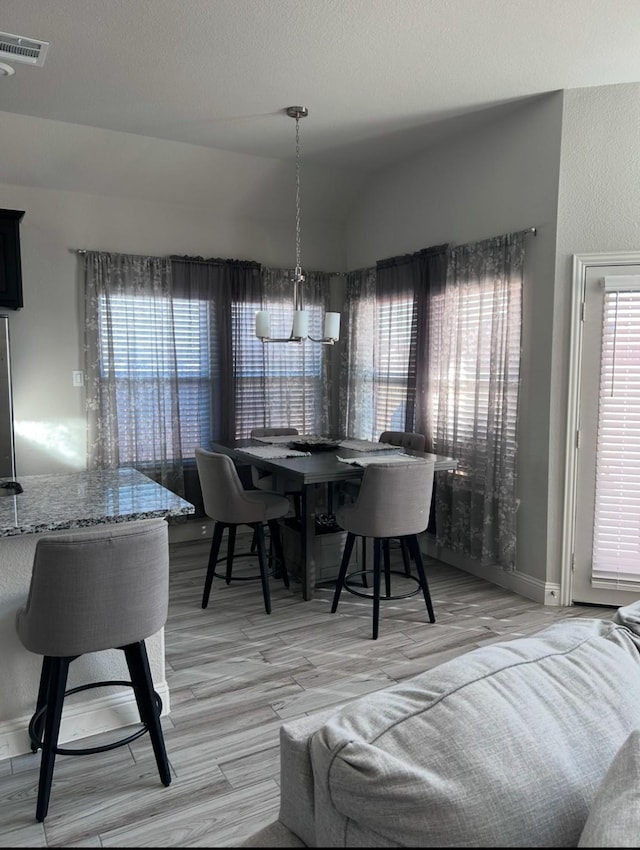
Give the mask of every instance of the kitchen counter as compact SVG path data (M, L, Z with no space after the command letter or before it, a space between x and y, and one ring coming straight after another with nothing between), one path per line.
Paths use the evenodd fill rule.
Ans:
M194 506L136 470L129 468L124 469L23 476L18 480L24 491L16 495L1 495L0 500L0 537L84 528L104 524L150 518L194 514Z
M134 469L118 469L25 476L17 478L24 491L15 495L0 495L0 759L31 752L27 728L36 703L42 657L25 650L15 633L15 613L26 601L37 540L44 535L64 534L79 529L151 518L180 516L196 513L193 505ZM75 694L66 701L60 736L61 743L139 723L134 697L130 688L111 688ZM70 666L69 689L86 682L130 678L122 654L115 649L81 656ZM165 675L164 633L164 628L145 641L155 688L163 701L163 714L170 713L169 693Z

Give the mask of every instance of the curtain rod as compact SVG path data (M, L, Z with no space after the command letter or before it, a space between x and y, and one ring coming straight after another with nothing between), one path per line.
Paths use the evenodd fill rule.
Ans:
M526 228L519 232L526 234L532 233L535 237L537 234L537 227L531 226L532 227ZM73 253L82 254L86 254L88 249L68 249ZM328 272L329 274L346 275L346 272Z

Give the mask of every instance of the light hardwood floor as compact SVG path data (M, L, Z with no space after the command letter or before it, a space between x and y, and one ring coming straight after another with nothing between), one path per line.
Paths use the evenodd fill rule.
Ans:
M171 713L162 720L174 780L168 788L161 786L147 735L125 747L92 756L57 756L49 813L43 825L35 820L39 753L0 761L0 846L25 847L233 847L277 815L279 803L279 761L278 730L283 721L343 703L416 674L480 645L530 634L563 617L611 617L614 610L576 606L569 608L545 607L435 561L426 561L437 622L430 625L421 596L382 605L379 640L371 641L371 605L366 601L344 592L336 615L330 613L333 587L319 587L313 601L303 602L299 583L286 590L280 581L272 580L273 613L266 616L259 582L214 582L208 609L201 609L201 600L209 543L205 540L172 545L169 616L165 631L168 682L171 696Z

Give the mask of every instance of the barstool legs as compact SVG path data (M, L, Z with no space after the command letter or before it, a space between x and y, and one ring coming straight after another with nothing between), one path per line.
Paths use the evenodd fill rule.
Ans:
M146 731L150 737L160 778L165 787L171 783L171 774L160 720L161 704L153 685L145 642L140 641L119 648L124 652L131 680L130 682L118 681L113 684L130 684L133 688L142 727L139 731L120 740L94 748L71 750L57 746L70 663L80 656L62 657L44 656L36 710L29 727L33 753L42 748L36 811L36 820L43 822L48 812L55 762L57 753L81 755L109 749L126 744L138 737ZM92 687L111 684L102 682L73 689L69 693Z
M262 523L258 523L254 525L256 537L260 575L263 593L266 614L271 614L271 606L269 582L268 571L268 562L265 544L264 531Z
M374 550L374 562L373 569L374 573L373 592L373 622L372 637L374 640L378 638L379 624L380 600L381 568L381 557L382 541L378 538L374 538L373 542ZM385 578L387 578L386 569L385 571Z
M44 731L36 811L36 819L40 822L44 821L48 811L55 760L69 665L72 658L44 657L43 666L47 664L47 686L46 709L44 723Z
M206 608L208 604L213 580L221 546L224 529L228 529L225 581L230 584L232 577L233 560L235 555L235 548L237 524L228 524L221 522L216 522L214 527L202 600L202 608ZM256 544L264 601L266 613L271 614L271 605L269 581L269 569L271 558L267 555L266 548L263 522L247 524L254 530L253 538ZM289 579L286 567L279 524L277 520L269 520L268 525L270 532L270 543L274 549L280 570L280 577L287 588L289 587Z
M336 583L331 611L331 613L335 613L338 605L345 579L348 566L355 540L355 535L348 531L347 534L340 567Z
M140 716L142 722L148 729L161 781L165 786L169 786L171 782L171 776L161 724L159 710L156 701L145 642L141 641L123 647Z
M356 536L353 532L347 532L341 563L334 592L331 613L335 613L344 587L350 592L372 600L373 623L372 638L377 639L379 631L380 599L399 599L409 595L413 595L421 590L424 598L430 622L435 623L435 616L421 553L416 534L400 538L404 549L406 545L407 556L411 556L415 562L418 575L417 579L405 570L404 574L416 581L419 586L412 593L399 596L391 596L391 574L389 538L373 538L373 569L359 571L364 576L366 572L373 572L373 586L371 594L365 594L346 584L347 571ZM381 586L383 569L385 584L385 596L381 596ZM362 583L366 588L366 581Z
M416 536L407 537L407 544L415 562L428 613L430 622L435 623L435 615L432 603L430 592L418 541Z
M210 593L215 571L216 564L224 530L224 525L221 523L216 523L214 529L210 551L201 607L206 608L208 604Z

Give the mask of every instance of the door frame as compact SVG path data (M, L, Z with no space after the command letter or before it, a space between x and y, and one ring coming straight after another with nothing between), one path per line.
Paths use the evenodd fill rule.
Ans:
M573 604L573 577L575 528L577 496L578 447L581 374L583 340L583 315L587 270L598 267L640 265L640 251L631 252L597 253L573 254L573 260L571 296L569 370L567 402L567 418L564 485L560 589L560 605L569 606Z

